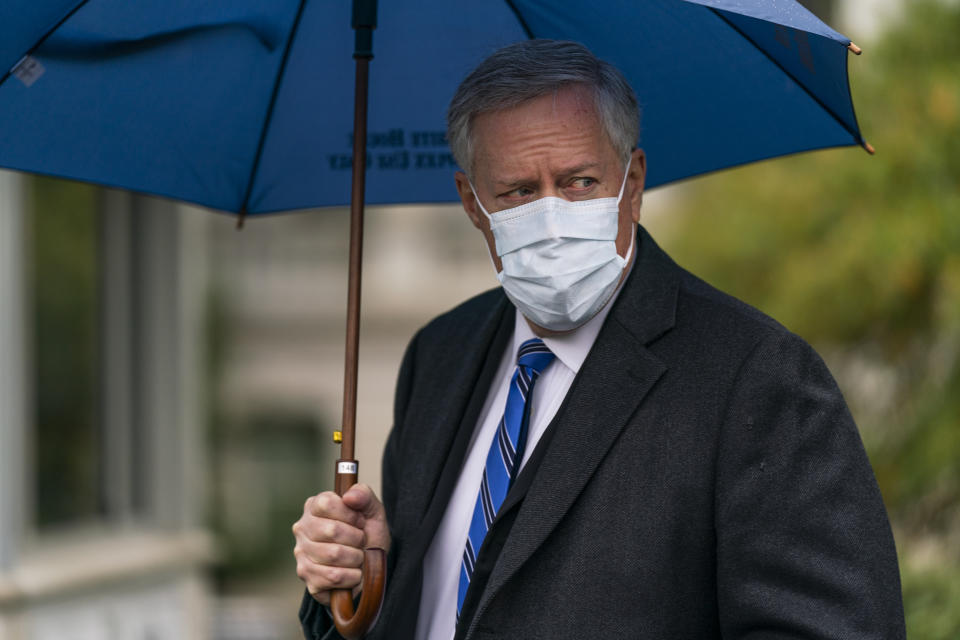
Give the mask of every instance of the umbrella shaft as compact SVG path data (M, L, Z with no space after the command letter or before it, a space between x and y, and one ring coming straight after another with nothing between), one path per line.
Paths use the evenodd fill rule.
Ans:
M376 0L355 1L353 25L357 32L355 107L353 151L347 329L341 455L337 462L336 491L341 497L357 480L357 463L354 456L360 306L364 200L366 160L366 142L369 62L372 57L372 30L375 26ZM378 616L383 600L385 584L385 551L367 548L364 554L362 594L355 610L353 594L350 589L336 589L331 592L331 613L340 636L348 640L358 640L364 637Z
M368 76L369 58L356 58L355 109L352 176L348 295L342 431L341 459L350 460L354 459L354 452L357 394L357 383L361 282L366 153Z

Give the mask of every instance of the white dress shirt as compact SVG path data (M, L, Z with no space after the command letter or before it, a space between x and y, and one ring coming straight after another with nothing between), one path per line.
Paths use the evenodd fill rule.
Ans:
M523 342L536 336L520 312L516 311L513 338L501 358L467 452L463 468L442 520L423 560L423 581L415 640L448 640L455 636L456 612L462 556L489 449L505 409L510 382L516 367L516 355ZM562 403L575 377L593 345L602 325L622 287L622 283L600 312L584 325L568 333L542 339L556 357L542 372L534 386L530 410L527 438L521 468L525 464Z

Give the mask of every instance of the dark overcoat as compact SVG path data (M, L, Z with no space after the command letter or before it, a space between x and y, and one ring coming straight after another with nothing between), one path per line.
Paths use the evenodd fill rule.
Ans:
M641 227L637 261L564 402L504 504L482 550L457 634L457 640L623 638L668 640L719 638L901 638L905 636L897 560L892 535L877 484L843 397L820 357L801 339L755 309L720 292L678 267ZM513 327L513 308L499 288L476 297L427 324L410 343L398 379L394 424L383 459L383 496L393 536L386 601L370 639L411 639L419 608L423 557L442 518L495 370ZM306 596L300 615L308 639L338 637L324 609Z

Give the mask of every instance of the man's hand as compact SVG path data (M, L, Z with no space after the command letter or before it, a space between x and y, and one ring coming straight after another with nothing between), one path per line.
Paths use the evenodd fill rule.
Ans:
M378 547L388 551L391 541L384 507L368 485L358 484L350 488L342 498L331 492L324 492L307 499L302 517L292 526L296 542L293 553L297 561L297 574L306 584L309 593L321 604L330 605L330 589L354 589L355 594L359 592L364 548Z

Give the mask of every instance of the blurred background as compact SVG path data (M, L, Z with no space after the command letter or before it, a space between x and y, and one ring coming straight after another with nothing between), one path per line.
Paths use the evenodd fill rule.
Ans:
M238 232L233 219L176 203L51 179L0 171L0 639L144 639L286 640L300 637L295 618L302 587L294 572L291 529L307 496L331 487L336 450L330 439L340 417L345 313L348 212L337 208L252 219ZM960 638L960 39L960 3L953 1L824 1L803 3L865 49L863 57L850 59L851 82L862 130L878 152L873 158L856 148L823 151L728 171L647 193L642 221L675 260L706 280L767 312L815 345L838 379L862 433L892 520L900 558L909 637L916 640ZM372 207L366 225L359 404L361 478L379 488L379 458L390 424L394 379L407 339L431 317L496 284L482 240L457 206Z

